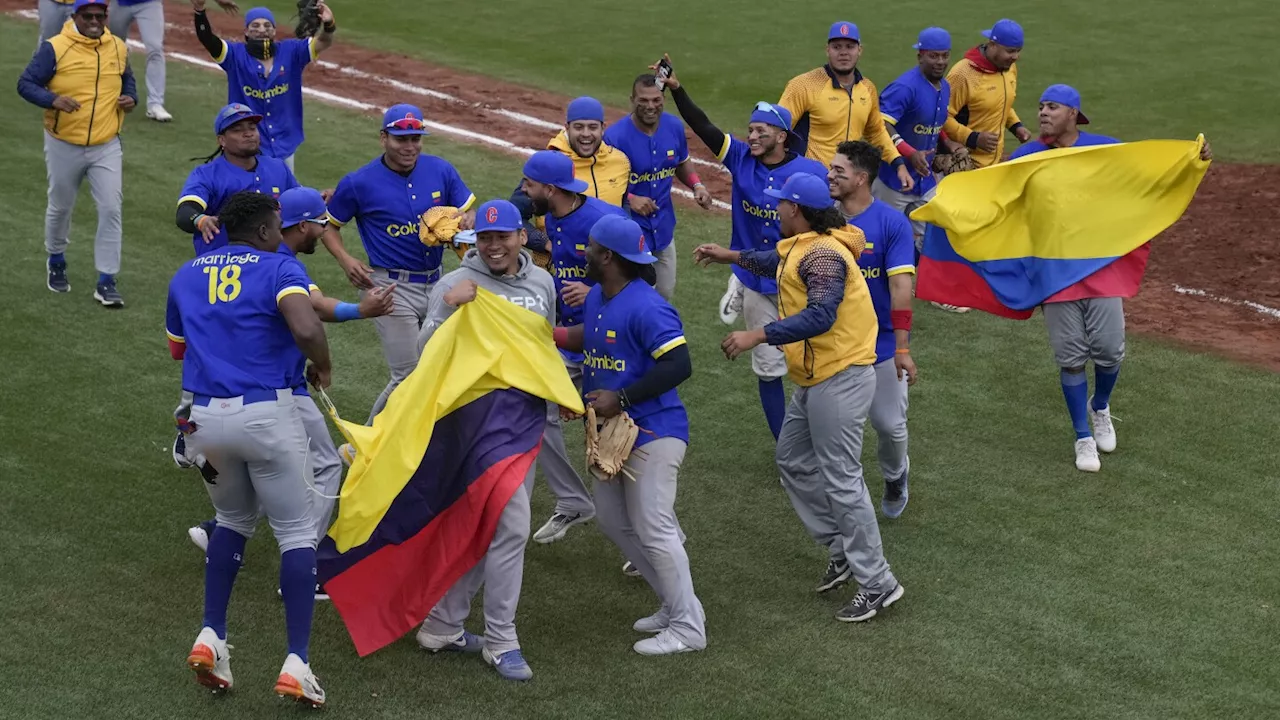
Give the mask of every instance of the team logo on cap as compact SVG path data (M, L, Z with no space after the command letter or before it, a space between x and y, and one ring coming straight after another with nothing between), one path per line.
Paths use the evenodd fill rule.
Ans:
M842 24L839 31L842 36L849 36L849 29L848 25L844 25Z
M487 209L486 218L487 222L492 223L497 222L498 218L498 210L496 206L492 206Z
M638 251L642 253L646 251L645 237L642 232L639 237L638 246Z

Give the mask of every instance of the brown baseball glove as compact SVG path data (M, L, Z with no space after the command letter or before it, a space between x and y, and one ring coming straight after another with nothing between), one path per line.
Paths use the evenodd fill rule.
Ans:
M933 170L944 176L958 172L977 169L976 163L967 151L959 153L936 153L933 160Z
M633 481L637 479L623 466L633 450L639 431L638 427L625 411L598 424L594 407L586 405L586 452L587 466L592 475L601 481L607 481L621 473Z
M298 10L298 19L295 29L295 38L306 38L315 35L320 29L322 24L318 7L318 0L297 0L296 6Z
M461 258L467 252L468 245L454 243L453 239L459 231L460 226L457 208L445 206L438 206L429 209L420 217L419 228L419 236L422 243L430 247L439 246L450 248Z

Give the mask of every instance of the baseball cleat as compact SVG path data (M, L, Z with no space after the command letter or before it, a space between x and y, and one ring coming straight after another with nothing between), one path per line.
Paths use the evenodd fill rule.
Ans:
M50 291L61 293L66 293L70 291L70 285L66 273L68 265L64 262L54 264L51 260L47 260L47 286Z
M1093 406L1093 398L1091 395L1088 402L1088 413L1098 451L1105 453L1113 452L1117 445L1117 439L1112 417L1109 406L1096 410Z
M315 601L327 601L332 600L325 590L321 584L317 583L315 587ZM282 589L278 587L277 590L277 594L279 598L283 599Z
M483 638L463 630L456 635L450 636L435 635L428 633L424 627L419 629L416 636L417 641L420 647L433 653L437 653L441 651L471 653L480 651L484 648L485 642Z
M204 627L197 637L187 659L187 665L195 672L196 682L214 690L226 690L232 688L232 675L229 664L229 647L225 640L218 638L216 632L211 627Z
M1078 470L1086 472L1099 472L1101 465L1097 445L1094 438L1088 437L1079 439L1075 442L1075 452L1076 458L1075 463Z
M355 461L356 451L353 445L349 443L345 443L338 448L340 456L344 464L349 468Z
M628 560L622 567L622 573L629 577L640 577L641 573L632 562Z
M903 586L899 583L891 591L884 593L871 593L861 590L857 592L852 600L837 612L836 619L842 622L859 622L871 619L882 609L887 607L901 598L905 591Z
M146 117L159 122L171 122L172 116L162 105L149 105L146 112Z
M668 614L661 610L659 612L647 617L637 620L633 625L633 631L645 633L659 633L668 628L670 623L670 619Z
M202 552L207 553L209 541L213 533L216 526L216 521L210 520L188 529L188 535L190 539Z
M285 660L275 685L275 692L281 697L288 697L297 702L314 707L322 707L325 702L325 693L318 683L318 679L312 672L308 663L303 662L298 655L290 653Z
M124 307L124 302L122 296L117 290L115 280L106 282L98 283L93 297L105 307L113 308Z
M664 629L653 637L638 641L633 646L634 651L644 656L657 656L693 652L695 649L685 644L674 636L669 629Z
M511 650L497 655L491 654L487 648L482 653L485 662L492 666L503 678L515 681L526 681L532 679L533 675L532 671L519 649Z
M969 312L971 308L936 302L931 302L932 305L937 308L948 312L960 314Z
M735 274L730 273L727 290L720 300L719 311L721 322L731 326L737 319L743 308L743 293L744 287Z
M548 544L563 539L571 527L588 522L594 518L594 514L586 515L580 513L570 516L557 512L533 535L533 540L540 544Z
M882 511L887 518L895 519L901 516L907 506L909 498L909 460L907 468L897 481L885 481L885 490L881 500Z
M831 559L828 564L819 585L814 589L819 593L823 593L842 585L847 582L851 575L851 569L847 562L843 559Z

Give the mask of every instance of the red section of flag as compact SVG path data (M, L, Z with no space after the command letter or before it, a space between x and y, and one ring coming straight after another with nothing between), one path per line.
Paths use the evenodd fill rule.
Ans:
M962 263L936 260L922 253L919 262L916 295L918 299L978 309L995 315L1012 319L1024 320L1032 316L1033 310L1021 311L1012 309L1000 303L985 280L969 266Z

